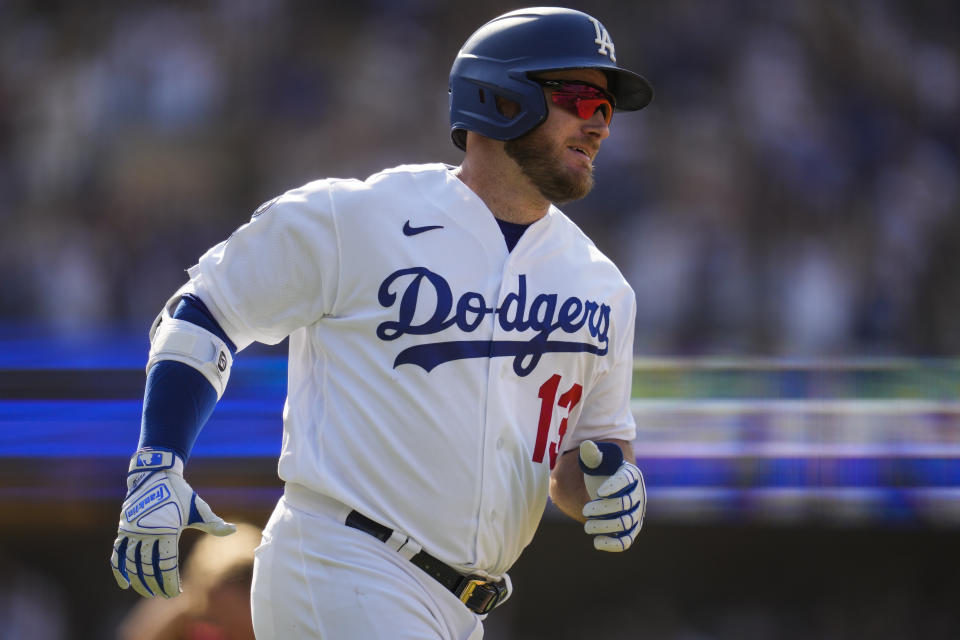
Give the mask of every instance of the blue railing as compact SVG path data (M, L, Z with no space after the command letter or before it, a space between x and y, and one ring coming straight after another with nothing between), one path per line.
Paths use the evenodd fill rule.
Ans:
M658 360L637 358L632 407L638 423L637 460L646 473L653 517L701 520L805 518L960 523L960 364L954 360L879 359L837 360ZM138 440L147 341L144 333L107 332L71 339L52 339L26 329L0 332L0 459L58 459L127 458ZM194 448L194 459L243 458L275 460L280 448L286 379L285 345L269 348L255 345L236 357L230 385Z

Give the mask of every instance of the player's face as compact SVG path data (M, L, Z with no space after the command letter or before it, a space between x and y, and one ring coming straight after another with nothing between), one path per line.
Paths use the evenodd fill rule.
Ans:
M505 143L505 152L518 164L522 171L548 201L559 204L583 198L593 187L593 162L601 143L609 134L608 111L602 106L583 119L589 110L581 107L578 111L576 101L562 96L555 102L552 94L564 88L547 86L543 89L547 94L548 116L543 124L521 137ZM608 80L600 70L580 69L539 74L537 79L565 81L569 83L584 82L606 89Z

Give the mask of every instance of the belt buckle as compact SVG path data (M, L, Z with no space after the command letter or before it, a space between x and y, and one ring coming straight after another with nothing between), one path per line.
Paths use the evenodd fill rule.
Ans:
M500 601L506 589L503 584L489 581L481 578L477 578L466 576L458 597L470 610L478 614L485 614L495 608Z

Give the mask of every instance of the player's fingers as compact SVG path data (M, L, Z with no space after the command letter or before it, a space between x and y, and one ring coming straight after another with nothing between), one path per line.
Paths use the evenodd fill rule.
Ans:
M129 588L130 584L126 572L126 551L128 540L125 536L121 536L115 541L110 560L112 571L118 586L123 589Z
M128 545L126 557L126 567L131 586L138 594L144 597L152 597L153 594L146 585L144 579L144 571L142 559L142 554L143 540L138 540L136 544Z
M632 544L639 530L639 526L620 535L614 536L598 535L594 537L594 546L596 550L608 552L621 552L627 550Z
M159 575L160 587L164 596L169 598L177 596L181 591L180 580L178 566L178 552L177 541L175 537L170 536L160 540L157 568Z
M602 498L588 502L584 506L582 512L583 516L587 518L593 518L613 515L628 511L634 506L631 495L607 498Z
M598 497L611 497L631 491L638 483L642 482L642 475L639 469L635 465L624 462L615 473L598 488L597 493Z
M128 538L128 543L125 549L125 553L122 559L124 567L123 572L131 587L137 590L137 586L141 584L137 569L139 552L137 548L137 541Z
M637 505L642 505L644 512L646 507L646 492L642 474L634 466L631 474L635 470L638 481L617 492L612 496L599 498L586 504L582 512L585 517L600 517L614 515L624 511L632 510Z
M639 523L640 513L639 504L630 511L621 514L616 517L609 518L589 519L584 525L585 532L590 535L616 533L632 530Z
M160 539L148 539L143 542L141 549L141 567L143 571L142 575L144 583L151 594L155 595L166 596L160 583L159 550Z

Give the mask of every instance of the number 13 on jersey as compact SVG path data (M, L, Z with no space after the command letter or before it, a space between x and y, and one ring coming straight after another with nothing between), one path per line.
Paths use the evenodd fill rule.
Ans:
M535 463L542 463L545 455L549 450L549 460L550 470L554 468L560 447L567 430L569 416L581 398L582 392L582 385L575 383L557 397L561 382L561 375L553 374L548 380L541 385L538 394L541 402L536 441L532 459ZM557 440L548 444L554 413L554 406L566 409L566 414L561 420L557 434Z

